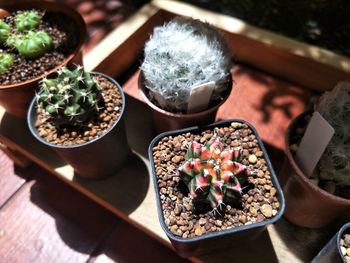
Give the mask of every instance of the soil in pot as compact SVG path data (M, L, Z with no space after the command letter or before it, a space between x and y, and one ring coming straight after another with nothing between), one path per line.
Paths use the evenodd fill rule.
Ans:
M341 237L339 244L340 245L340 249L344 258L345 262L350 263L350 234L346 233Z
M208 143L214 134L214 130L206 130L198 134L193 134L189 132L174 136L167 136L162 138L152 149L153 153L154 169L157 177L157 181L162 208L166 226L175 236L186 238L201 236L207 233L219 231L264 221L277 215L280 208L280 202L276 195L276 187L273 185L270 172L262 150L252 130L245 124L234 122L229 126L218 128L215 133L220 137L224 147L237 147L241 146L243 149L243 158L241 163L247 166L249 173L246 185L242 185L244 192L241 205L235 204L226 204L221 214L213 213L210 205L200 207L194 205L179 177L177 170L184 160L188 148L192 141L204 144Z
M310 180L324 190L330 193L335 195L346 199L350 199L350 187L346 186L341 186L337 185L332 181L324 180L320 180L318 179L318 175L319 171L317 167L316 168L313 174L310 179ZM289 141L290 147L290 149L293 155L297 152L299 146L306 130L308 124L311 118L311 114L307 114L300 122L296 123L297 125L293 128L295 129L291 130Z
M50 122L50 118L42 111L38 109L37 112L37 117L35 125L39 135L47 142L55 145L66 146L77 145L82 144L95 139L103 134L112 127L121 114L122 106L122 97L118 88L116 85L107 79L101 76L96 76L94 78L102 89L102 94L104 105L100 105L104 109L87 121L84 125L79 126L59 127Z
M4 74L0 74L0 85L10 85L20 83L34 78L43 75L48 71L58 66L75 50L79 43L79 33L74 21L68 16L62 13L58 12L40 10L36 10L42 17L42 21L36 30L41 31L45 31L52 39L53 45L53 49L42 56L34 59L28 59L18 54L18 52L14 49L5 45L0 45L1 50L14 56L14 61L12 65ZM12 33L17 33L15 28L15 16L27 10L14 11L10 16L3 17L3 21L7 23L12 29Z

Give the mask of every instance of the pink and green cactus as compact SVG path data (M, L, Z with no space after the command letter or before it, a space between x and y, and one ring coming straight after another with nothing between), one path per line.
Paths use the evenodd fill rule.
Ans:
M185 162L179 168L180 176L182 180L187 186L189 190L189 194L193 199L194 202L209 203L212 208L214 213L220 213L223 209L224 203L230 203L241 202L242 196L242 190L241 183L238 178L243 178L246 182L248 173L246 166L240 163L242 156L242 148L224 148L223 144L218 136L214 135L206 146L194 141L193 141L188 150L185 157Z

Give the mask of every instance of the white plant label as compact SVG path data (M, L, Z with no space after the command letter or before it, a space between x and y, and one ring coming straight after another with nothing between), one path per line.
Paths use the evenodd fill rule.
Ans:
M333 136L334 132L334 128L324 119L320 113L316 111L313 115L309 123L295 156L295 160L302 172L309 178L312 174L316 166L330 141Z
M208 106L214 89L215 87L215 83L216 82L213 81L198 85L192 88L191 91L187 108L187 113L195 113L207 109Z

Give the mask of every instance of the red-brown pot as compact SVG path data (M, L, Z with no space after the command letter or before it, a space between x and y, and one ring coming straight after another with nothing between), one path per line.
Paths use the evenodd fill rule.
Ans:
M79 34L79 39L78 44L74 52L67 57L61 64L42 75L32 79L20 83L9 85L0 85L0 104L5 108L7 112L21 118L25 118L26 116L29 105L34 95L34 91L38 88L38 82L43 78L51 75L63 66L73 64L82 64L82 54L81 49L86 37L86 25L82 17L78 12L67 5L58 2L48 1L31 1L29 2L19 2L2 5L1 8L10 12L18 10L35 8L64 13L68 16L72 18L77 26ZM0 12L1 15L4 12Z
M209 124L215 121L216 114L220 106L226 101L230 94L232 89L232 78L229 79L228 84L229 87L224 95L222 100L215 105L204 111L196 113L188 114L174 113L166 111L160 108L151 102L146 94L147 92L146 88L144 84L144 78L142 72L140 72L138 80L138 87L144 101L148 104L151 109L154 126L157 132L159 133L167 131L181 129L193 126L201 126Z
M290 149L290 136L295 133L295 129L300 126L300 123L303 122L306 116L311 114L311 112L307 111L296 117L288 127L285 139L285 153L287 157L280 173L280 180L286 200L286 209L284 215L288 220L294 224L305 227L316 228L324 226L337 219L345 220L344 215L350 212L350 200L339 197L331 194L322 189L311 182L300 169L296 163Z

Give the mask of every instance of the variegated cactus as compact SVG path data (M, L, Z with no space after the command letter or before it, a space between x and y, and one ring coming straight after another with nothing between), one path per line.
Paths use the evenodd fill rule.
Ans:
M243 180L247 180L247 170L246 166L240 163L242 156L242 148L236 148L233 149L229 148L224 149L224 146L219 137L214 135L206 146L194 141L193 141L188 150L185 157L185 162L179 168L180 176L183 181L188 187L190 196L193 198L194 202L209 202L214 212L221 213L224 203L241 202L242 194L242 190L241 183L237 177L243 178Z

